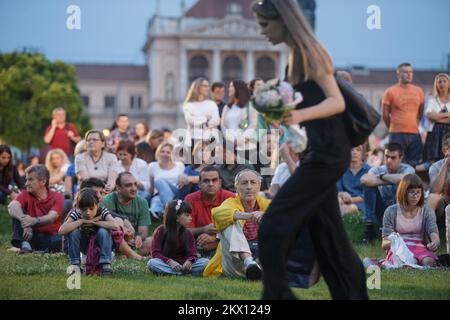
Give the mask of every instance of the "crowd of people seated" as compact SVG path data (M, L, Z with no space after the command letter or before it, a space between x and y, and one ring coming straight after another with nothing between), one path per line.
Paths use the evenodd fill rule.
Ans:
M248 85L240 80L231 81L228 88L229 104L223 102L225 84L214 82L211 96L208 80L201 78L193 81L183 107L187 125L185 147L180 148L170 134L170 130L149 128L142 121L131 127L126 114L118 115L113 129L107 137L102 130L92 129L85 133L83 140L73 124L66 122L65 110L57 107L53 112L53 121L44 134L44 141L50 146L44 164L30 164L15 160L8 145L0 145L0 203L7 204L13 227L12 245L23 253L38 251L54 252L64 250L68 255L70 264L84 269L87 273L107 275L111 274L112 251L131 259L148 260L148 269L157 274L191 274L209 276L219 275L259 280L262 272L258 262L258 226L270 202L297 167L302 165L302 154L295 153L279 126L266 123L253 107L251 98L264 82L257 78ZM363 144L352 149L349 167L336 186L342 215L360 214L365 224L364 243L380 240L389 260L390 243L388 237L393 231L403 237L419 263L435 267L437 260L435 252L440 246L439 233L445 231L445 213L450 211L450 129L449 96L450 78L445 74L436 75L433 95L426 99L421 88L412 85L412 65L401 64L397 72L399 83L386 91L382 103L383 118L389 131L385 145ZM431 123L424 147L419 125L423 114ZM255 153L257 162L249 161Z

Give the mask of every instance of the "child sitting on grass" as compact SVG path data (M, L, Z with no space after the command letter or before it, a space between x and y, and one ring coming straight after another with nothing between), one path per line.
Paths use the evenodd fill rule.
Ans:
M163 224L156 229L153 235L152 247L151 254L152 258L148 263L148 268L155 273L163 275L181 275L186 274L201 275L209 260L204 258L197 258L196 246L193 234L187 228L192 219L191 215L192 209L188 203L181 200L172 200L166 206L163 218Z
M113 241L117 249L123 241L123 232L119 227L115 220L107 209L99 206L100 200L95 190L90 188L80 189L76 196L74 204L75 208L59 230L59 235L68 235L68 250L71 265L80 266L80 253L82 252L87 255L86 264L86 274L99 274L107 276L112 274L111 265Z

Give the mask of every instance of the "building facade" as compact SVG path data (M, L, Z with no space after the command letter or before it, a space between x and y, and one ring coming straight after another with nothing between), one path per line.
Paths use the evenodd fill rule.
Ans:
M146 42L143 49L146 59L146 65L76 65L79 87L85 103L85 112L91 116L93 127L101 129L111 127L117 114L125 113L129 115L131 124L141 121L146 121L151 129L166 127L173 129L186 127L182 110L182 106L191 82L198 77L204 77L212 82L221 81L227 84L230 80L241 79L247 81L257 77L265 80L283 77L288 55L286 46L282 45L274 46L263 37L251 11L252 0L200 0L178 18L161 17L158 13L149 21ZM359 91L379 110L384 90L397 82L395 69L379 70L345 67L353 75L355 88ZM427 95L431 93L434 77L440 70L415 70L414 84L422 87ZM315 0L298 0L308 18L314 26ZM377 131L381 136L386 131L383 123Z

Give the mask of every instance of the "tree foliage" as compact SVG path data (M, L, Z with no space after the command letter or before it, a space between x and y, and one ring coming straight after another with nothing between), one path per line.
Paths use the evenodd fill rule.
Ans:
M90 128L90 121L87 116L82 114L83 105L77 85L74 66L58 60L51 62L40 53L24 52L0 53L0 139L9 144L14 145L22 149L27 149L31 147L39 147L44 144L43 138L46 127L51 123L53 108L62 107L66 110L68 121L73 122L77 129L81 134Z

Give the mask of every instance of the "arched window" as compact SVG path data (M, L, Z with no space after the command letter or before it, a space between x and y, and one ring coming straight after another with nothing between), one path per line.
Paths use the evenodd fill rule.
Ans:
M234 80L242 80L243 78L243 69L241 60L238 57L234 56L228 56L224 61L222 68L223 82L227 83Z
M189 84L196 79L200 77L207 78L209 78L209 63L207 59L204 56L200 55L196 55L190 60L189 67Z
M172 102L175 101L175 78L173 73L170 73L166 75L165 86L165 95L166 101Z
M270 57L266 56L263 56L258 59L256 63L256 77L261 78L265 81L273 79L276 77L275 72L275 64L274 60Z

